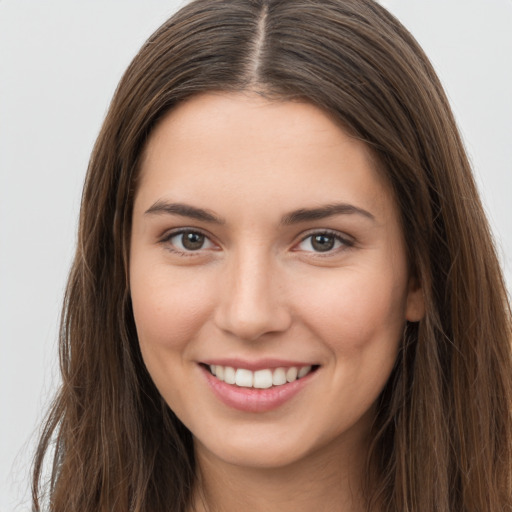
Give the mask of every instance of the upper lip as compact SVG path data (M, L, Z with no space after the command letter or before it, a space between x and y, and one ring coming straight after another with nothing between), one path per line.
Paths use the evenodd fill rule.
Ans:
M286 368L291 367L295 367L299 368L307 366L319 366L312 362L271 358L266 358L254 360L250 360L235 358L213 358L200 361L203 364L211 366L212 365L217 365L226 367L241 368L255 371L265 369L273 369L282 367Z

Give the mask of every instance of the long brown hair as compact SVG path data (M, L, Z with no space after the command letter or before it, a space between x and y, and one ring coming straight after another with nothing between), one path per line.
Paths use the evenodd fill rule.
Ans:
M178 103L200 92L254 90L277 100L300 98L321 107L370 147L393 190L399 209L411 268L422 285L426 307L425 319L407 326L395 368L380 397L368 462L368 510L414 512L489 512L512 510L511 312L490 233L462 143L444 92L432 67L413 37L394 17L372 0L197 0L182 9L151 36L130 65L118 87L91 158L82 199L77 250L65 298L60 339L62 386L48 417L35 461L33 484L34 510L40 510L45 488L49 511L70 512L188 510L195 481L192 436L161 398L145 368L138 347L127 276L132 207L141 154L156 122ZM49 482L44 481L43 463L51 448L54 455Z

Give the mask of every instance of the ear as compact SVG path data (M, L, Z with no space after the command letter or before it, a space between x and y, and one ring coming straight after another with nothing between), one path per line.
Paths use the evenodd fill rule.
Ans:
M409 279L408 292L406 306L406 320L410 322L417 322L423 319L425 312L425 305L422 287L417 278L412 277Z

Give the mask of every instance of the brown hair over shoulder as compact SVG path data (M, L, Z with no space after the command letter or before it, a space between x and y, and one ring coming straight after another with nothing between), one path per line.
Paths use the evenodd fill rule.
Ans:
M426 309L424 320L407 325L393 373L381 395L368 461L368 510L383 512L491 512L512 510L512 403L511 312L495 250L464 148L444 92L429 61L408 31L380 5L370 0L195 0L179 11L146 42L122 78L91 157L82 200L77 251L66 291L60 338L62 386L49 415L36 456L33 483L34 510L41 510L44 492L43 465L47 453L54 447L53 469L46 494L51 512L187 511L196 478L191 435L164 402L148 375L140 354L130 300L128 269L131 217L138 170L145 144L158 121L177 104L203 91L254 91L276 100L302 99L323 108L353 136L363 140L372 150L381 172L386 176L398 203L410 266L422 285Z

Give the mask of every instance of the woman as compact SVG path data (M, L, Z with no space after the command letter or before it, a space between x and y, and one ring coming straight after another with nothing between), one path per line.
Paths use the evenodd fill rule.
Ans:
M179 511L250 510L494 511L511 509L511 321L503 280L464 150L445 96L429 62L408 32L384 9L370 0L287 1L267 0L199 0L182 9L149 39L122 78L92 156L83 196L78 247L66 297L61 342L63 386L50 415L37 455L34 477L34 509L39 510L39 483L43 458L55 436L56 448L50 490L50 510L175 510Z

